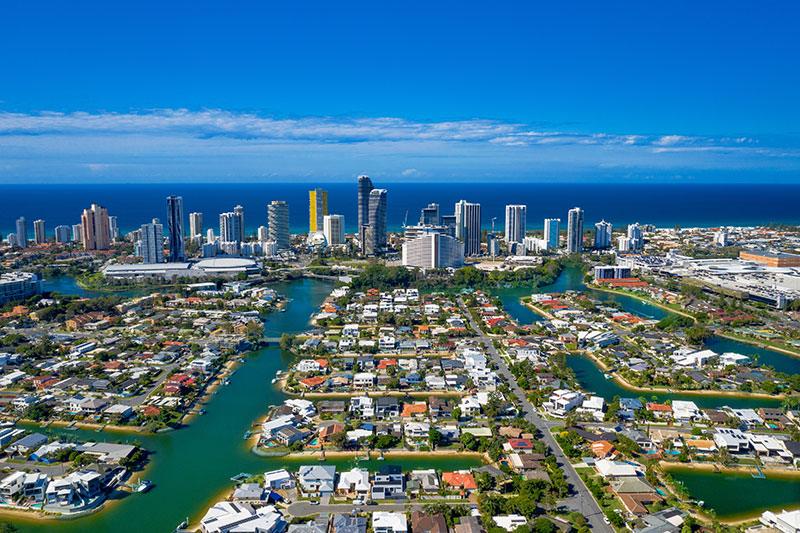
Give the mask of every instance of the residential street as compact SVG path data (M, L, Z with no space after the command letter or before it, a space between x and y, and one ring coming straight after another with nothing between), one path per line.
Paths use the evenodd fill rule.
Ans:
M517 399L525 414L526 420L534 424L542 434L542 438L552 451L564 473L568 482L573 487L574 495L560 502L569 508L579 512L586 517L593 530L600 532L613 532L612 528L604 522L604 515L597 503L550 433L549 429L553 424L541 417L527 398L524 391L518 385L505 360L496 350L490 338L485 335L473 318L463 300L459 297L459 304L474 332L481 340L489 357L498 367L498 375L506 381Z

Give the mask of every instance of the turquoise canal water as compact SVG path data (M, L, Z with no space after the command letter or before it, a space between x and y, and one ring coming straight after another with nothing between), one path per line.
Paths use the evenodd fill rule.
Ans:
M621 309L632 314L650 319L659 320L668 316L671 312L662 308L629 296L598 291L586 286L583 281L583 272L578 268L571 267L564 269L554 283L537 288L526 286L518 286L499 289L495 292L511 316L521 324L531 324L543 318L520 303L520 299L534 292L545 293L559 293L569 290L587 292L594 298L604 302L617 304ZM719 353L729 351L757 357L760 364L772 366L783 372L800 373L800 359L772 350L762 348L734 340L713 336L706 343L707 347ZM616 395L641 397L641 393L625 389L614 381L605 378L603 373L589 358L581 356L568 357L568 363L575 373L582 388L609 399ZM680 394L645 394L647 400L662 401L669 399L685 399L693 401L700 407L717 407L725 405L733 407L758 406L778 406L780 401L769 399L750 399L727 396L707 396Z
M800 480L796 477L769 475L764 479L753 478L751 474L718 473L680 468L668 470L672 477L686 488L694 500L703 501L705 509L713 509L719 518L727 520L750 518L758 515L765 510L781 511L800 508Z
M48 278L44 280L42 286L44 291L86 298L90 298L104 296L119 296L125 298L130 298L150 294L158 291L153 289L138 288L110 291L101 291L82 288L73 276L58 276L53 278Z
M261 457L253 454L242 437L255 421L264 415L268 406L282 402L285 396L270 383L278 370L287 369L292 357L274 346L251 354L230 379L230 385L220 387L206 406L207 414L195 418L188 427L173 432L144 436L106 432L50 430L50 433L85 440L125 441L138 443L152 452L151 462L143 477L154 481L154 488L146 494L131 493L119 501L110 502L108 508L87 517L60 522L25 520L9 517L22 533L39 533L44 531L110 533L170 532L187 516L194 521L201 517L207 508L233 486L229 478L241 472L257 474L278 468L297 469L304 461L275 457ZM304 279L274 286L276 290L291 299L286 311L270 314L265 323L266 336L303 331L308 327L309 318L332 288L329 283L316 280ZM403 469L430 468L449 470L478 466L482 461L473 457L448 456L444 457L402 458ZM326 462L341 467L361 466L374 469L391 461L356 462L350 458Z

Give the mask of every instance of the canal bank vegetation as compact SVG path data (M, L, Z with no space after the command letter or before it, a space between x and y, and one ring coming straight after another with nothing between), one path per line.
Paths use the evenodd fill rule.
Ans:
M553 283L564 268L571 267L584 267L579 256L570 257L546 259L540 265L519 267L513 270L497 270L485 271L472 266L467 266L451 271L445 269L421 271L404 267L391 267L378 262L371 262L349 283L352 290L361 291L376 288L382 290L397 288L417 287L420 291L458 289L485 289L505 285L525 284L535 287Z

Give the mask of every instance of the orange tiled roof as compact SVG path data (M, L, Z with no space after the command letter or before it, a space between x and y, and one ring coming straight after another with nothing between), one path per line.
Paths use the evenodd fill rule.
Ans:
M403 410L401 416L404 417L410 417L416 414L425 414L427 411L427 404L424 402L416 402L412 403L408 403L404 404Z
M442 475L442 481L449 486L458 487L468 490L473 490L477 489L477 485L473 476L471 473L453 472L444 472Z

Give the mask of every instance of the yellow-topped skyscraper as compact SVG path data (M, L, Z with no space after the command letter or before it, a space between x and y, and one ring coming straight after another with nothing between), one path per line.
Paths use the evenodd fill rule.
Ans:
M309 233L312 233L323 230L323 219L325 215L328 215L328 192L320 188L316 188L309 191Z

